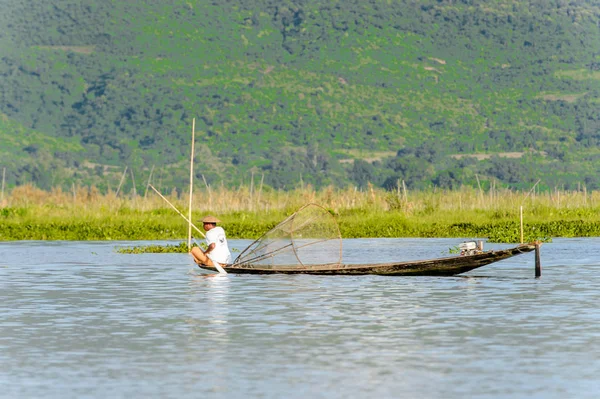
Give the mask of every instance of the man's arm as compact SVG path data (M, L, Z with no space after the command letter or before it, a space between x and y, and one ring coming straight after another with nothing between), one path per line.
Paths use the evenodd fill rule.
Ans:
M208 255L216 246L216 244L215 243L211 243L204 252L205 255Z

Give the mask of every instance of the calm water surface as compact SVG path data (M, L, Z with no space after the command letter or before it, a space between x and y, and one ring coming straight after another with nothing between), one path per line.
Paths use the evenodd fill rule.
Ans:
M209 275L195 267L186 254L127 255L114 252L117 247L150 244L150 242L0 242L0 398L202 398L600 398L600 239L556 239L542 247L543 278L534 280L534 254L530 253L481 268L458 277L296 276ZM462 241L454 239L378 239L344 241L345 258L359 263L440 257ZM243 249L250 241L230 240L231 247ZM487 249L506 246L486 244Z

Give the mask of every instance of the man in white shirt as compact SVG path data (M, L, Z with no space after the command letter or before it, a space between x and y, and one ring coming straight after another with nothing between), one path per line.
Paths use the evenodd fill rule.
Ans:
M203 227L206 232L206 239L207 249L203 250L197 247L192 248L191 253L196 263L211 266L215 266L213 261L223 265L231 264L232 260L224 229L216 225L222 221L213 216L207 216L202 219Z

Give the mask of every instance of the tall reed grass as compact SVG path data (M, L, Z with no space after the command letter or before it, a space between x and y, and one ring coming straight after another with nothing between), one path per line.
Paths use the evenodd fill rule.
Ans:
M405 192L391 192L372 187L365 190L353 188L338 189L332 187L316 190L310 186L289 191L268 189L257 191L247 186L231 189L220 187L204 187L194 190L192 207L195 213L212 213L224 215L239 213L285 213L292 212L306 203L316 203L329 209L336 214L359 212L379 213L384 212L397 212L409 217L440 214L472 215L476 213L492 214L496 216L517 216L522 205L530 215L545 217L558 216L595 217L600 209L600 192L575 191L531 192L519 192L506 189L484 192L468 187L457 190L440 190ZM151 191L141 194L116 195L113 191L103 195L94 187L75 186L72 191L64 191L59 187L46 192L31 185L23 185L15 188L4 196L0 208L26 208L34 210L40 216L76 211L79 216L92 216L116 214L125 210L136 212L145 212L170 208L161 198ZM189 191L174 190L162 193L169 201L181 210L186 210L188 206Z
M390 192L370 186L366 189L328 187L318 190L308 186L289 191L243 185L235 189L205 185L194 190L192 207L195 221L205 214L214 214L223 220L231 237L254 238L306 203L316 203L325 207L337 216L344 237L400 236L455 236L485 226L492 227L505 223L511 231L518 225L521 206L526 226L556 226L546 234L555 236L600 235L600 192L570 191L536 192L535 188L527 192L504 190L484 191L466 187L457 190L399 191ZM57 187L47 192L30 185L15 187L4 195L0 209L0 239L41 239L45 238L72 239L120 239L184 238L187 234L185 221L151 190L143 193L101 193L94 187L74 186L69 192ZM162 194L185 215L189 199L188 192L174 189ZM582 234L575 231L561 231L560 225L565 223L586 225ZM85 225L92 229L102 226L100 230L86 233ZM68 234L70 229L74 231L73 237Z

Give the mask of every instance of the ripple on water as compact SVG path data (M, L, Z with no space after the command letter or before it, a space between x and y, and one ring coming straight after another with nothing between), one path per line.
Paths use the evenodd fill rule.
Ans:
M280 398L321 397L487 397L593 398L599 391L600 316L598 267L600 261L598 239L564 239L542 246L543 278L533 279L533 256L525 255L479 269L462 276L445 278L360 276L209 276L193 266L186 254L128 255L114 253L115 243L24 242L0 244L3 265L0 269L0 382L7 397L78 397L137 396L194 397L203 396ZM404 256L414 259L438 257L458 240L385 240L347 240L343 253L353 255L368 247L365 259L354 258L357 262L384 261ZM30 259L31 250L45 255Z

